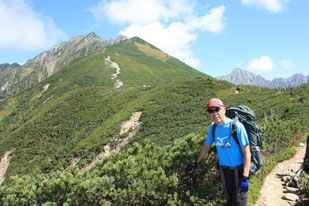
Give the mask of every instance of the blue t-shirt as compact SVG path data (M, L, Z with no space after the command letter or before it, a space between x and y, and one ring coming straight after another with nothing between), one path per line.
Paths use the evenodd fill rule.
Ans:
M242 150L236 142L232 136L230 136L231 132L231 119L228 119L224 124L220 126L218 125L216 126L215 137L215 143L216 145L219 158L219 164L222 166L226 166L235 167L240 165L243 164L244 157L243 154ZM249 144L249 143L246 131L243 125L239 122L237 122L236 125L237 136L239 140L241 147ZM214 123L212 123L208 131L208 135L206 141L207 145L212 145L214 142L212 135L212 128ZM228 147L226 143L230 142L230 147Z

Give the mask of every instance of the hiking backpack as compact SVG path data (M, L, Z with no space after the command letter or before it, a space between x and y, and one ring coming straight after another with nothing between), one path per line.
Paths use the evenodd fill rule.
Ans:
M241 147L237 135L236 126L236 122L239 121L245 127L249 142L250 150L251 154L251 158L250 175L255 175L259 172L262 167L263 170L263 160L262 153L267 160L267 158L265 154L262 149L263 137L262 139L263 134L256 123L256 116L253 110L246 106L240 105L242 106L234 106L227 109L226 114L228 118L232 119L231 126L231 135L234 139L237 144ZM216 124L214 124L212 131L212 137L215 138L215 132Z

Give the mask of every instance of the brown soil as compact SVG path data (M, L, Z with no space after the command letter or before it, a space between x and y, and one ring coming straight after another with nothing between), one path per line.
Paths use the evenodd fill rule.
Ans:
M284 187L281 178L282 175L287 175L293 172L296 173L301 167L305 154L305 150L306 150L304 146L303 146L296 149L296 153L291 159L278 163L267 176L264 181L262 188L261 187L260 197L255 206L286 206L295 205L296 202L285 200L281 198L285 195L284 191Z

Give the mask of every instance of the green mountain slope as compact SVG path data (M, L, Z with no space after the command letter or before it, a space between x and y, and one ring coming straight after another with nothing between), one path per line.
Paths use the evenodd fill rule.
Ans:
M20 179L16 177L6 179L4 184L15 187L10 189L0 188L0 200L5 200L7 204L28 204L36 198L39 205L53 199L59 204L65 203L79 205L85 203L92 205L101 195L106 201L121 205L129 202L136 205L150 204L163 205L170 204L171 199L178 204L190 204L198 198L201 205L211 199L215 205L221 203L223 197L216 197L220 188L216 187L218 180L212 163L216 162L216 156L212 153L205 161L199 173L199 187L194 197L189 195L188 178L183 170L194 158L204 140L210 121L205 110L207 102L214 97L222 99L226 106L245 104L254 109L258 118L258 122L265 134L265 151L270 157L270 165L292 153L291 146L297 143L298 137L306 134L309 121L309 83L280 93L270 89L251 86L236 86L225 81L217 80L197 71L140 39L132 38L71 62L48 78L16 96L0 100L0 156L9 151L13 151L6 177L14 175L30 175ZM103 152L107 152L107 144L111 149L122 148L118 153L103 160L103 163L93 167L89 172L81 171ZM122 133L122 127L135 112L140 112L139 126L130 128ZM81 170L75 169L65 172L74 161ZM20 202L9 202L9 199L20 195ZM120 66L120 72L114 79L110 78L116 73L116 65ZM121 87L115 88L117 80L122 82ZM136 134L130 139L126 139L132 132ZM65 198L77 199L75 203ZM93 177L99 181L94 184Z
M232 84L205 77L190 77L163 83L154 87L142 88L131 88L111 91L101 87L79 89L65 94L21 128L15 131L1 148L8 144L16 149L8 174L27 174L33 175L37 173L55 171L47 175L40 175L32 177L13 178L11 184L18 188L33 188L24 191L31 191L35 193L36 197L22 193L17 190L1 189L3 197L9 198L10 194L17 195L19 199L33 197L41 203L52 201L62 204L66 202L72 204L94 204L97 200L105 201L115 204L168 204L172 202L182 205L194 203L202 205L208 204L221 205L224 198L221 194L213 165L217 161L214 153L207 157L197 172L196 194L190 196L190 184L185 171L186 165L194 160L194 156L198 151L205 137L210 121L205 112L205 104L211 97L219 97L225 102L227 107L239 104L246 104L255 110L259 120L258 122L264 132L264 149L269 159L265 171L269 171L274 163L288 157L292 152L291 146L297 143L299 137L306 133L308 122L308 95L309 85L305 84L297 88L292 88L286 92L280 93L264 88L244 86L237 89ZM88 172L82 172L78 170L63 172L74 157L82 157L78 164L81 168L88 162L94 159L96 155L103 151L104 147L119 130L122 122L128 119L133 111L142 111L141 119L142 125L134 138L117 154L104 159L102 163L95 166ZM257 189L251 189L250 198L255 198L259 183L255 182ZM257 181L261 180L252 178Z
M175 77L204 76L206 74L201 73L178 60L162 52L155 47L138 38L133 38L128 42L124 41L106 50L106 53L111 56L111 59L119 64L121 71L119 78L124 83L124 87L136 86L151 85L155 85L159 82L175 79Z
M144 93L160 83L175 79L193 76L203 76L207 79L207 75L201 73L143 41L137 38L133 38L119 43L81 59L75 61L65 66L53 75L17 96L1 100L0 105L1 110L0 114L1 126L0 150L2 155L6 151L14 148L16 151L7 175L19 173L35 173L45 170L67 166L71 158L78 156L88 157L90 153L102 151L102 147L118 132L120 123L129 118L134 110L143 110L142 101L144 97ZM120 66L120 73L116 79L110 79L117 70L106 63L107 58ZM113 88L117 79L123 82L123 86L119 89ZM89 161L93 156L88 158Z
M53 169L67 168L74 157L81 157L80 166L96 158L94 157L104 150L104 146L111 141L112 137L120 131L120 126L123 121L128 120L133 112L142 111L141 121L142 125L132 142L141 142L146 138L159 145L172 144L177 138L185 136L193 132L200 135L204 135L210 121L205 112L205 104L211 97L218 96L228 105L246 104L255 109L260 120L271 115L275 111L274 119L282 120L305 121L306 115L298 115L299 108L306 110L305 104L299 103L299 107L293 107L293 102L297 103L299 99L291 100L290 94L280 95L271 90L253 87L244 87L242 93L235 94L235 88L229 83L201 77L179 79L171 82L163 83L155 87L147 88L133 88L111 91L101 87L90 87L69 92L46 106L42 106L27 116L34 115L14 131L3 129L3 135L0 147L2 153L15 148L16 152L8 171L8 175L25 173L32 174ZM294 125L300 129L294 128L291 133L301 130L304 126ZM280 145L285 148L290 142ZM291 104L282 104L287 101L291 101Z
M21 95L1 100L0 105L1 109L0 116L0 120L13 112L14 113L31 108L30 111L47 101L52 101L69 91L86 87L91 87L102 86L106 88L112 89L116 81L119 80L123 82L122 88L137 87L146 85L151 86L158 84L161 82L183 77L194 76L207 76L201 73L178 60L169 56L138 38L134 38L106 48L105 51L95 53L82 59L77 60L64 67L47 79L39 83L35 86L27 90ZM111 57L111 60L119 65L121 69L120 73L116 79L111 79L112 75L116 73L116 69L111 67L106 62L107 57ZM158 56L163 56L167 59L158 59ZM138 47L147 49L141 50ZM13 111L16 107L18 111ZM155 58L153 55L155 52Z

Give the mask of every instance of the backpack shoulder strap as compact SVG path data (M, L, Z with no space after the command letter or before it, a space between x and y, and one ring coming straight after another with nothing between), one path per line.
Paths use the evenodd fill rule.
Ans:
M236 126L237 120L232 120L231 123L231 134L234 140L239 146L240 148L241 146L239 142L239 140L237 136Z
M215 134L216 124L214 123L212 127L212 136L215 143Z

